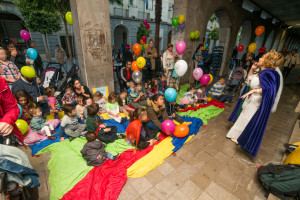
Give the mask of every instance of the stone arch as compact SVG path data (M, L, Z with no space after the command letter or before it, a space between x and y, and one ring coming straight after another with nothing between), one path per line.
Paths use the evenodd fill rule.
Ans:
M119 24L114 27L113 36L113 41L112 41L115 48L116 49L120 49L123 42L124 40L127 44L131 44L130 37L130 32L127 26L123 24Z
M241 27L242 29L241 34L241 38L238 44L238 45L242 45L244 46L244 50L242 52L238 52L238 59L241 59L243 54L247 52L246 51L251 41L250 42L251 38L252 31L253 27L252 29L252 24L250 20L248 19L246 19L243 23Z
M273 29L269 34L265 43L266 50L269 51L270 51L270 50L274 36L275 32Z

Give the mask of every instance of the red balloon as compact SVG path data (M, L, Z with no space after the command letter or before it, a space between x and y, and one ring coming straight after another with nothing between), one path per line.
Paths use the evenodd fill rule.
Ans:
M239 45L237 49L239 52L243 51L244 47L243 45Z
M140 41L141 46L142 45L146 44L145 43L142 38Z
M145 43L147 41L147 37L145 36L143 36L142 39Z
M146 29L150 29L150 25L148 24L146 24Z

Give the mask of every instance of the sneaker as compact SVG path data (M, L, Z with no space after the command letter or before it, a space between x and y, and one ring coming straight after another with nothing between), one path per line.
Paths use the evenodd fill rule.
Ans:
M126 116L125 118L124 116L122 119L121 117L121 122L120 123L122 124L126 122L127 120Z
M51 134L55 134L56 133L55 130L51 130L51 132L50 130Z
M236 138L231 138L231 141L236 142L234 143L238 144L238 142Z
M121 139L125 138L125 134L118 134L118 139Z
M58 137L52 136L48 136L48 140L53 140L57 138Z
M114 161L117 160L117 159L119 155L118 153L117 155L113 156L112 160Z

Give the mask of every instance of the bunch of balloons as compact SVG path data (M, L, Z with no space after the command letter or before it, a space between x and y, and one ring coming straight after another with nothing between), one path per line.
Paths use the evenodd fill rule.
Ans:
M145 48L146 43L147 39L146 35L145 37L144 35L140 41L141 48L142 52Z
M176 44L176 51L179 55L183 54L186 49L186 43L183 41L178 41Z
M31 37L29 32L26 30L21 30L20 33L21 38L26 41L28 41L30 38Z
M150 24L149 26L148 21L149 20L145 19L144 18L143 23L145 26L148 31L150 28Z
M181 77L186 73L188 66L186 62L187 61L181 60L180 60L176 62L175 67L175 71L178 76Z
M179 25L179 28L182 29L185 27L185 16L182 14L181 14L177 17L179 18L175 17L173 18L172 20L172 24L175 28L176 27Z
M67 22L69 25L73 25L72 14L70 11L65 14L65 18Z
M190 33L190 37L192 40L195 39L197 40L200 36L200 31L198 30L195 31Z

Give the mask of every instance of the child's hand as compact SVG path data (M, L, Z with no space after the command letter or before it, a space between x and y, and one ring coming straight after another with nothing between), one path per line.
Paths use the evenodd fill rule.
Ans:
M115 116L118 117L120 116L118 112Z
M104 131L106 133L111 131L111 128L105 128Z
M61 137L60 140L62 142L65 140L64 137Z
M175 113L173 113L172 116L172 118L175 118Z
M106 125L105 124L101 124L100 127L101 128L106 128Z
M153 146L154 142L153 139L152 139L147 142L151 143L149 145L150 147Z
M49 125L51 123L47 122L46 121L46 125Z
M206 101L208 101L208 98L206 97L203 99Z

